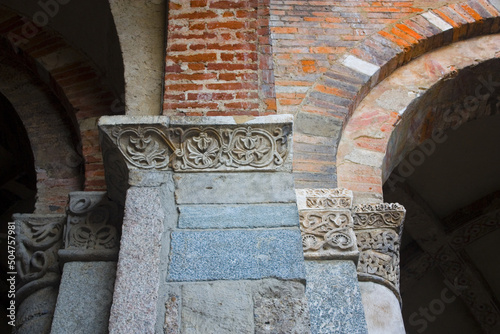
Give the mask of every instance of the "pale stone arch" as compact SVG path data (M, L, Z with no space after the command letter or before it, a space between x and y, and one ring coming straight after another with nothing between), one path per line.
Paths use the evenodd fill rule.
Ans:
M117 30L124 63L125 85L125 107L127 115L160 115L162 111L163 89L165 58L166 19L168 8L167 1L159 0L136 1L132 0L108 0Z
M442 115L440 120L438 115L422 111L413 109L420 99L427 94L434 94L433 89L439 90L440 83L454 77L461 71L490 60L498 60L500 49L500 35L491 35L453 44L433 52L426 54L394 72L392 75L372 89L354 112L343 132L339 145L337 157L339 186L351 189L364 201L377 202L382 200L382 186L392 171L404 158L406 154L431 136L433 127L440 127L444 130ZM477 84L478 103L486 103L488 99L480 100L481 96L486 97L489 78L483 78L485 82ZM427 116L437 116L435 122L425 118Z

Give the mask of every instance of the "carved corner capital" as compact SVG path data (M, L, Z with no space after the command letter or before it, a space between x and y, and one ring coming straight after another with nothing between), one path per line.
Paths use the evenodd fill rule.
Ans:
M58 286L60 279L60 275L59 260L57 252L61 248L63 241L63 232L65 215L46 215L24 214L15 214L13 217L16 227L16 265L17 273L20 279L16 295L16 299L19 304L30 295L37 291L50 286Z
M237 117L172 117L162 116L126 117L122 116L104 117L100 119L99 126L103 139L111 143L122 157L128 169L185 172L250 171L291 171L292 161L292 117L288 115L274 115L253 118Z
M119 243L119 227L122 220L123 210L120 206L108 198L106 192L74 192L69 194L69 203L64 242L64 249L59 250L59 256L63 262L74 261L103 261L116 260L118 255Z
M296 191L299 213L304 255L305 259L318 260L326 260L330 259L345 260L351 260L357 263L359 255L356 242L356 238L353 229L353 221L350 209L352 205L352 192L346 189L339 188L337 189L297 189Z
M304 255L304 259L319 260L335 259L338 260L352 260L357 263L359 255L356 242L356 238L352 226L352 218L349 210L302 210L299 213Z
M397 203L383 203L381 204L368 204L356 206L353 210L353 217L354 229L357 239L357 243L360 253L360 257L358 265L358 275L360 280L373 281L383 284L392 290L400 300L399 288L400 272L399 263L401 236L404 218L406 212L404 207Z

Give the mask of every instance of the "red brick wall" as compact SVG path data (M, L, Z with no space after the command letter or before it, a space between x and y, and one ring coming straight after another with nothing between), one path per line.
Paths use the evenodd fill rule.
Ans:
M187 115L195 116L204 115L262 115L276 112L272 56L269 34L269 0L234 1L218 0L173 0L169 4L164 104L164 114Z

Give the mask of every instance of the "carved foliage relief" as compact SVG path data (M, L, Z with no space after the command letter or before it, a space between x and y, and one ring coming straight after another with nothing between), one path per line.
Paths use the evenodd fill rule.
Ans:
M349 258L356 259L358 254L356 243L356 239L352 228L353 224L350 208L352 201L352 192L345 189L299 189L297 193L299 212L304 254L305 258L314 259L334 259Z
M399 254L402 225L405 215L405 211L404 207L396 203L392 204L382 203L384 204L366 205L361 205L354 208L353 213L354 228L357 239L357 244L360 251L360 257L358 265L358 272L361 277L369 278L370 276L384 280L386 284L397 292L399 291Z
M115 126L109 131L113 141L129 165L136 168L147 169L166 170L170 168L181 171L254 170L272 170L288 168L287 159L290 155L291 139L291 124L265 124L263 125L241 126L234 125L192 126L163 127L159 126Z
M17 242L16 246L17 256L16 268L20 279L20 287L17 292L17 296L19 303L23 300L28 292L34 290L29 286L37 286L36 290L40 289L46 286L57 285L60 278L60 273L57 252L60 248L62 243L64 216L58 215L15 215L14 218L16 222L17 234Z
M117 205L106 197L106 193L102 192L75 192L70 194L70 199L67 222L67 226L65 242L65 249L94 250L117 250L119 243L119 237L117 229L118 223L121 218L121 214Z
M304 211L300 212L300 224L302 235L304 255L307 258L334 258L339 252L348 251L356 251L356 242L354 234L352 231L352 219L349 210L339 210L335 211L331 211Z

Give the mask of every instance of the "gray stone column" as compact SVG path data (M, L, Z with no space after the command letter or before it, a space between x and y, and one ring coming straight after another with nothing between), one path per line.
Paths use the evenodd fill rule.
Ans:
M352 203L352 192L345 189L298 189L297 196L304 254L306 261L307 283L306 293L308 300L310 311L312 333L343 333L347 334L362 333L367 333L366 323L356 269L359 253L353 228L353 221L351 213Z
M274 331L306 333L310 330L304 291L305 275L291 165L291 116L271 116L252 119L233 117L106 117L100 119L105 155L115 162L120 155L127 166L129 188L125 202L125 212L117 274L109 327L111 333L248 333ZM114 189L124 188L118 184Z
M16 320L16 334L23 334L40 333L46 334L50 332L61 277L57 252L63 243L63 228L65 221L65 215L46 215L18 214L13 217L16 224L16 268L19 279L16 294L17 315Z
M360 257L358 265L358 275L369 334L404 334L405 332L401 311L401 300L399 292L399 253L402 229L405 213L404 207L396 203L392 204L382 203L383 204L363 205L356 206L353 210L354 228L360 253Z
M107 333L109 316L116 271L116 260L118 255L119 237L118 229L121 224L123 208L108 199L106 192L74 192L69 194L69 203L63 249L59 250L59 257L64 266L51 333L55 334L72 333Z

